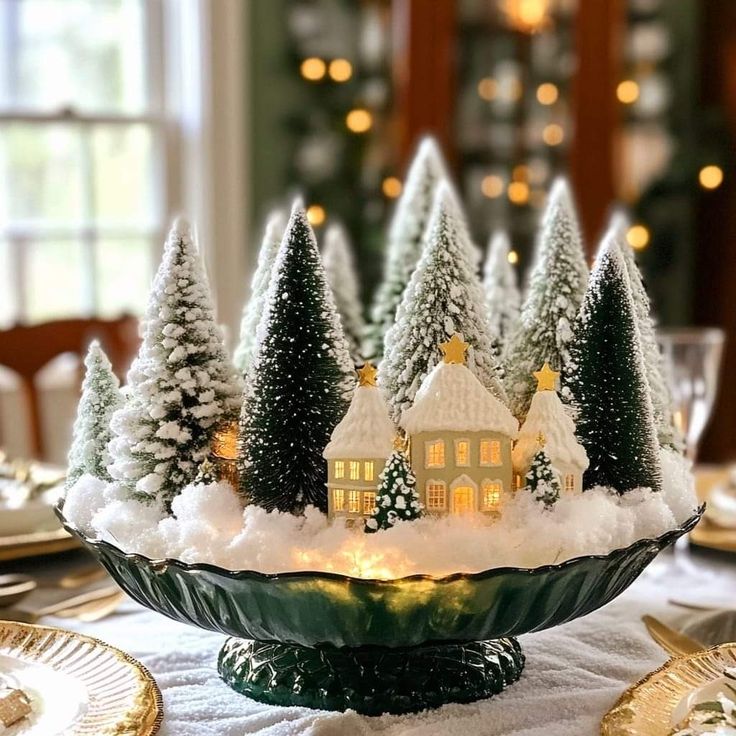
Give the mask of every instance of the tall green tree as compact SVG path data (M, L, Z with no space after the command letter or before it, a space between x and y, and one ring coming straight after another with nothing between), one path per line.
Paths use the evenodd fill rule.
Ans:
M453 191L446 182L437 188L432 216L427 231L425 249L407 287L397 313L396 322L386 335L383 365L378 378L390 405L393 420L398 423L403 412L411 406L421 383L441 358L439 345L458 333L470 344L466 364L485 387L501 400L505 400L505 393L484 303L482 287L476 271L475 252Z
M517 268L509 262L510 244L508 234L502 230L498 230L491 234L483 274L483 284L487 310L491 331L502 350L515 329L519 318L521 296L518 284Z
M122 404L122 397L119 386L119 382L112 370L110 362L98 341L94 340L90 345L84 362L86 370L82 386L82 393L73 430L73 440L68 459L67 488L71 487L82 475L88 474L105 481L112 480L107 468L110 463L108 444L111 438L110 422L112 415Z
M380 476L376 497L376 505L370 517L366 519L364 530L367 534L391 528L399 521L410 521L418 518L423 515L424 508L416 488L416 479L412 471L409 459L403 450L397 449L390 455Z
M111 422L112 429L110 474L127 485L137 497L159 500L168 505L178 490L195 479L198 466L208 455L213 434L220 422L237 418L241 397L241 383L224 346L202 261L188 223L180 217L170 230L142 326L143 342L129 372L124 405L114 413Z
M446 168L439 148L434 138L426 137L421 142L409 169L401 196L398 201L389 229L386 250L386 259L383 279L376 291L371 313L371 322L366 332L366 357L379 362L383 355L384 337L395 321L397 309L405 289L418 262L422 251L422 239L426 229L436 188L439 182L446 178Z
M361 345L365 329L359 283L353 260L349 238L343 226L334 222L326 229L322 251L322 258L327 279L332 291L353 362L358 364L363 363Z
M285 213L280 210L275 210L268 217L258 256L258 260L251 284L250 296L244 308L241 322L239 340L235 350L233 359L235 366L241 373L245 374L252 361L256 343L256 331L264 306L266 294L269 284L274 261L285 230L287 218Z
M535 388L532 373L547 361L553 369L562 371L569 360L569 344L573 335L572 327L584 296L588 278L588 272L580 230L568 184L564 179L558 179L553 186L538 238L537 249L526 298L522 308L519 324L508 345L505 356L506 377L505 382L509 397L511 410L520 421L526 416Z
M599 253L576 325L564 376L577 412L577 435L587 452L590 463L582 481L586 489L599 485L611 487L621 494L643 486L661 491L662 481L654 414L648 386L635 310L625 262L615 233L609 233Z
M322 454L334 428L345 413L354 387L354 371L331 291L327 282L314 235L301 206L298 202L293 210L277 255L262 317L258 327L259 345L249 377L240 423L239 467L242 493L247 500L265 508L298 513L311 503L324 511L327 507L326 487L327 473Z

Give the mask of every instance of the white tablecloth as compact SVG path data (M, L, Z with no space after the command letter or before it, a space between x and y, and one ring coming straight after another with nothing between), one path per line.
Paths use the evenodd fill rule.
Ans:
M666 661L666 655L650 640L639 618L647 612L675 624L684 624L695 615L667 604L669 596L732 595L736 609L736 561L697 556L695 570L665 554L621 597L602 610L558 628L520 637L528 660L521 680L498 697L468 705L450 705L417 715L370 718L351 713L330 713L305 709L264 706L230 690L216 674L216 658L224 637L170 621L127 600L120 614L94 624L77 624L75 628L126 650L146 665L159 683L164 699L165 715L162 736L240 736L247 733L265 736L324 736L376 734L399 736L594 736L603 715L629 685ZM43 622L71 629L69 620L47 619Z

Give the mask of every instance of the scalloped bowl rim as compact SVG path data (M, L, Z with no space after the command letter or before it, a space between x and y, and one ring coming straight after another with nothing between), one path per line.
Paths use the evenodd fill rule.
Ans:
M64 528L81 539L87 546L106 548L128 560L140 562L150 567L175 567L187 572L205 572L234 580L257 579L264 581L276 581L288 578L318 578L355 584L380 585L392 585L398 583L428 581L439 583L449 583L461 579L469 580L484 579L510 574L541 575L561 570L587 560L605 560L639 546L656 545L663 549L670 544L669 536L675 539L692 530L702 518L706 504L700 505L686 521L656 537L642 538L625 547L619 547L606 554L580 555L561 562L532 568L525 568L508 566L491 568L476 572L457 572L442 576L419 573L397 578L363 578L325 571L313 570L304 570L267 573L248 569L234 570L203 562L188 563L176 558L151 558L139 553L124 551L109 541L89 537L66 519L63 514L63 498L54 508Z

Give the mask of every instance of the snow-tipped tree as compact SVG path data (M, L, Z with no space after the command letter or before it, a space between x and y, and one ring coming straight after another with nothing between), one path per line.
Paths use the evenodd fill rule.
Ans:
M86 370L82 386L82 392L73 431L73 439L68 458L67 488L71 487L82 475L88 474L105 481L112 480L107 468L110 463L108 444L111 438L110 422L113 414L122 404L122 397L119 386L119 382L112 370L110 362L98 341L94 340L90 345L84 362Z
M444 183L437 190L423 255L408 285L398 310L396 322L386 335L383 363L379 381L390 404L394 421L398 423L403 411L410 407L423 380L441 358L440 345L458 332L470 345L466 364L485 387L502 401L506 399L484 304L483 293L473 259L473 248L453 191L448 184Z
M332 290L338 312L349 347L352 360L356 364L362 363L361 343L365 332L365 324L360 297L360 289L348 236L342 225L335 223L329 226L325 233L322 251L322 257L327 280Z
M525 477L526 484L524 489L530 492L536 501L544 504L545 508L551 509L560 497L560 483L556 473L554 471L550 459L541 441L540 446L533 458L528 472Z
M258 348L250 373L240 423L239 466L242 495L248 500L264 508L299 513L310 503L325 511L327 470L322 454L333 430L346 411L354 385L354 371L330 287L327 282L314 235L302 207L297 203L294 207L275 261L264 312L258 327Z
M558 179L553 186L537 243L537 251L517 329L511 337L505 354L506 384L512 412L522 421L525 416L535 389L532 373L547 361L554 370L563 370L569 359L568 346L572 337L572 328L584 295L588 278L588 273L579 226L568 184L564 179Z
M169 233L142 326L143 342L129 372L125 403L112 417L111 476L126 483L135 495L142 498L157 499L168 505L175 494L195 478L199 465L208 456L212 436L220 422L237 418L241 396L241 384L224 346L201 257L187 221L179 217Z
M256 339L256 331L264 306L266 293L269 285L273 264L286 227L286 214L281 210L275 210L268 217L258 256L257 266L252 279L250 296L244 308L240 328L239 342L234 352L234 364L241 374L245 374L252 360Z
M599 254L575 327L574 337L569 346L570 358L566 365L564 377L577 413L577 434L588 455L589 465L584 475L584 489L599 485L610 487L621 493L641 487L661 490L662 480L654 415L642 352L636 315L625 262L615 233L609 232Z
M396 448L388 458L384 468L379 477L379 484L376 495L376 505L370 517L366 519L364 530L367 534L391 528L399 521L410 521L418 518L423 515L424 508L416 488L416 479L412 470L409 459L404 451Z
M490 237L484 269L483 285L491 331L502 349L518 324L521 298L516 267L509 262L510 244L507 232L498 229Z
M625 264L631 290L640 337L647 380L650 390L659 443L679 448L682 444L682 438L674 423L673 401L665 369L664 359L656 337L656 323L641 272L636 262L634 252L626 240L626 234L628 223L624 215L617 212L612 216L609 226L621 251Z
M432 137L425 137L421 142L410 166L402 193L397 203L388 232L383 280L377 288L371 311L371 320L366 332L366 357L379 362L383 355L384 339L387 332L394 324L398 307L405 289L421 255L423 238L427 225L436 188L439 182L446 178L446 168L437 143Z

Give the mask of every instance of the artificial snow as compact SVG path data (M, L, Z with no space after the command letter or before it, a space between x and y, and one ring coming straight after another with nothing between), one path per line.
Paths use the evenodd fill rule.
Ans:
M534 567L561 562L580 555L605 554L644 538L653 538L682 524L694 512L697 502L687 460L667 449L662 450L663 492L639 489L620 496L606 488L596 488L577 495L563 494L550 511L523 490L506 500L501 518L493 523L483 515L424 517L415 521L397 523L392 529L371 534L328 521L326 516L310 506L302 517L249 505L242 510L237 496L228 483L192 484L183 489L172 501L173 516L166 516L159 506L125 499L119 484L107 484L85 475L69 489L63 510L68 520L86 533L114 543L126 552L135 552L154 558L175 558L190 563L211 563L231 570L248 569L269 573L308 570L335 572L365 578L388 578L420 573L440 576L456 572L475 572L502 566Z

